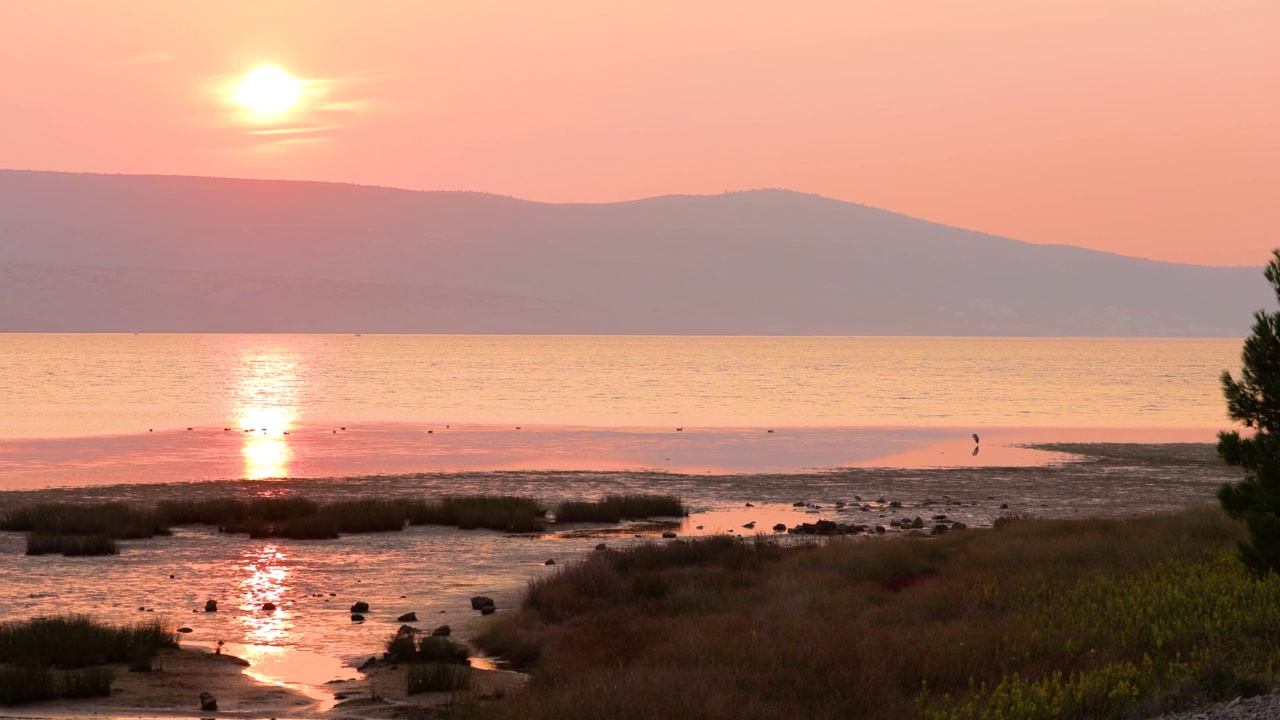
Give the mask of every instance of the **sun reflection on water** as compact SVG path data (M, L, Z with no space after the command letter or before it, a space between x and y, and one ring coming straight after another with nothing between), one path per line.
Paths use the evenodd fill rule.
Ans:
M284 608L284 598L291 587L287 584L292 570L287 563L288 557L273 544L266 544L259 548L244 551L242 556L245 563L241 568L247 574L241 585L241 609L247 612L239 618L246 626L245 640L248 644L279 646L292 628L291 613ZM275 609L264 609L265 603L270 603Z
M293 452L288 441L288 433L297 419L299 395L301 385L300 364L297 355L284 349L256 347L245 351L234 379L234 412L243 437L244 477L251 479L287 477Z

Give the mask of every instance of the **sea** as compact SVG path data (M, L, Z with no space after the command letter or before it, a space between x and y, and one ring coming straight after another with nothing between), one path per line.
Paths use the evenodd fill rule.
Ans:
M175 536L123 542L120 555L99 558L27 557L22 535L0 532L0 621L74 611L117 623L159 617L189 629L183 644L210 649L219 641L251 661L250 675L331 702L324 683L357 675L352 665L379 652L403 613L415 612L425 630L448 623L464 639L483 622L467 600L476 593L498 598L500 614L516 606L524 584L592 552L595 545L661 541L660 534L753 533L822 517L885 524L893 517L940 511L979 527L1005 512L1062 516L1101 515L1163 510L1209 500L1225 471L1203 462L1170 467L1140 459L1109 461L1079 453L1081 442L1200 449L1229 425L1219 375L1240 368L1240 339L1024 338L123 334L0 334L0 510L44 500L153 502L163 498L302 494L319 499L497 494L530 495L549 505L622 491L680 494L691 512L664 525L576 526L531 536L431 527L323 541L252 540L199 527L177 528ZM352 622L348 607L359 600L371 604L366 622ZM218 600L220 612L203 613L206 599Z

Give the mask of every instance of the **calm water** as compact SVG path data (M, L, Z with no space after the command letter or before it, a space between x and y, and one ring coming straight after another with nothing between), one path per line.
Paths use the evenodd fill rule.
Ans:
M660 470L680 472L770 472L867 464L977 432L1008 445L1029 431L1092 428L1096 437L1158 429L1164 438L1209 440L1226 421L1216 378L1223 369L1238 367L1238 340L770 337L321 336L161 335L0 335L0 488L62 485L472 470ZM954 454L955 463L1025 463L992 441L976 459Z
M980 526L1006 510L1063 516L1166 509L1208 499L1225 472L1205 462L1155 470L1141 463L1083 463L1015 446L1026 441L1209 441L1226 422L1216 376L1238 366L1239 341L1210 340L814 338L120 335L0 335L0 509L43 498L154 500L167 497L304 493L317 498L495 493L529 494L548 503L624 490L679 493L695 510L679 534L736 531L753 519L761 529L823 517L883 524L896 512L871 501L899 499L908 516L943 513ZM0 533L0 620L57 612L87 612L118 623L155 613L192 628L188 643L209 645L222 638L255 663L250 671L269 681L298 684L321 696L325 680L355 674L341 665L377 652L402 612L417 611L422 628L448 622L465 636L478 620L466 598L485 593L510 608L524 582L587 553L602 538L571 531L527 538L433 527L315 542L258 541L185 527L173 537L124 542L121 555L107 558L25 557L21 535ZM612 545L654 538L658 530L638 527L604 538ZM347 607L358 599L374 606L368 623L351 623ZM868 512L833 507L858 496L876 506ZM219 600L219 614L196 612L208 597ZM814 501L822 508L794 508L796 500ZM978 455L969 433L983 436Z

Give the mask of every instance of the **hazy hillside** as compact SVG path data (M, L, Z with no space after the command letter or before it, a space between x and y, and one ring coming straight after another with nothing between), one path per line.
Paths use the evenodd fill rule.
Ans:
M608 205L549 205L475 193L430 193L334 184L171 177L88 175L0 171L0 331L189 331L910 334L987 335L1245 335L1254 310L1274 301L1258 268L1213 268L1152 262L1063 246L1042 246L951 228L867 207L784 191L756 191L714 196L672 196Z

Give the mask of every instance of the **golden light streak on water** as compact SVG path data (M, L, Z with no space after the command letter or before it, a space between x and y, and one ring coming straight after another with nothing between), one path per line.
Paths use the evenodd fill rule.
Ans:
M241 583L241 601L240 608L247 612L239 618L246 627L245 640L251 645L280 646L293 626L290 612L284 608L284 599L291 588L287 583L291 573L287 557L276 545L269 543L259 547L246 550L241 554L245 564L240 568L246 573ZM266 602L276 606L273 610L263 609ZM245 658L252 663L254 658Z
M243 349L234 379L235 413L243 439L244 477L251 479L282 478L288 475L293 453L287 435L298 417L298 402L302 381L301 363L297 354L281 347L249 347Z

